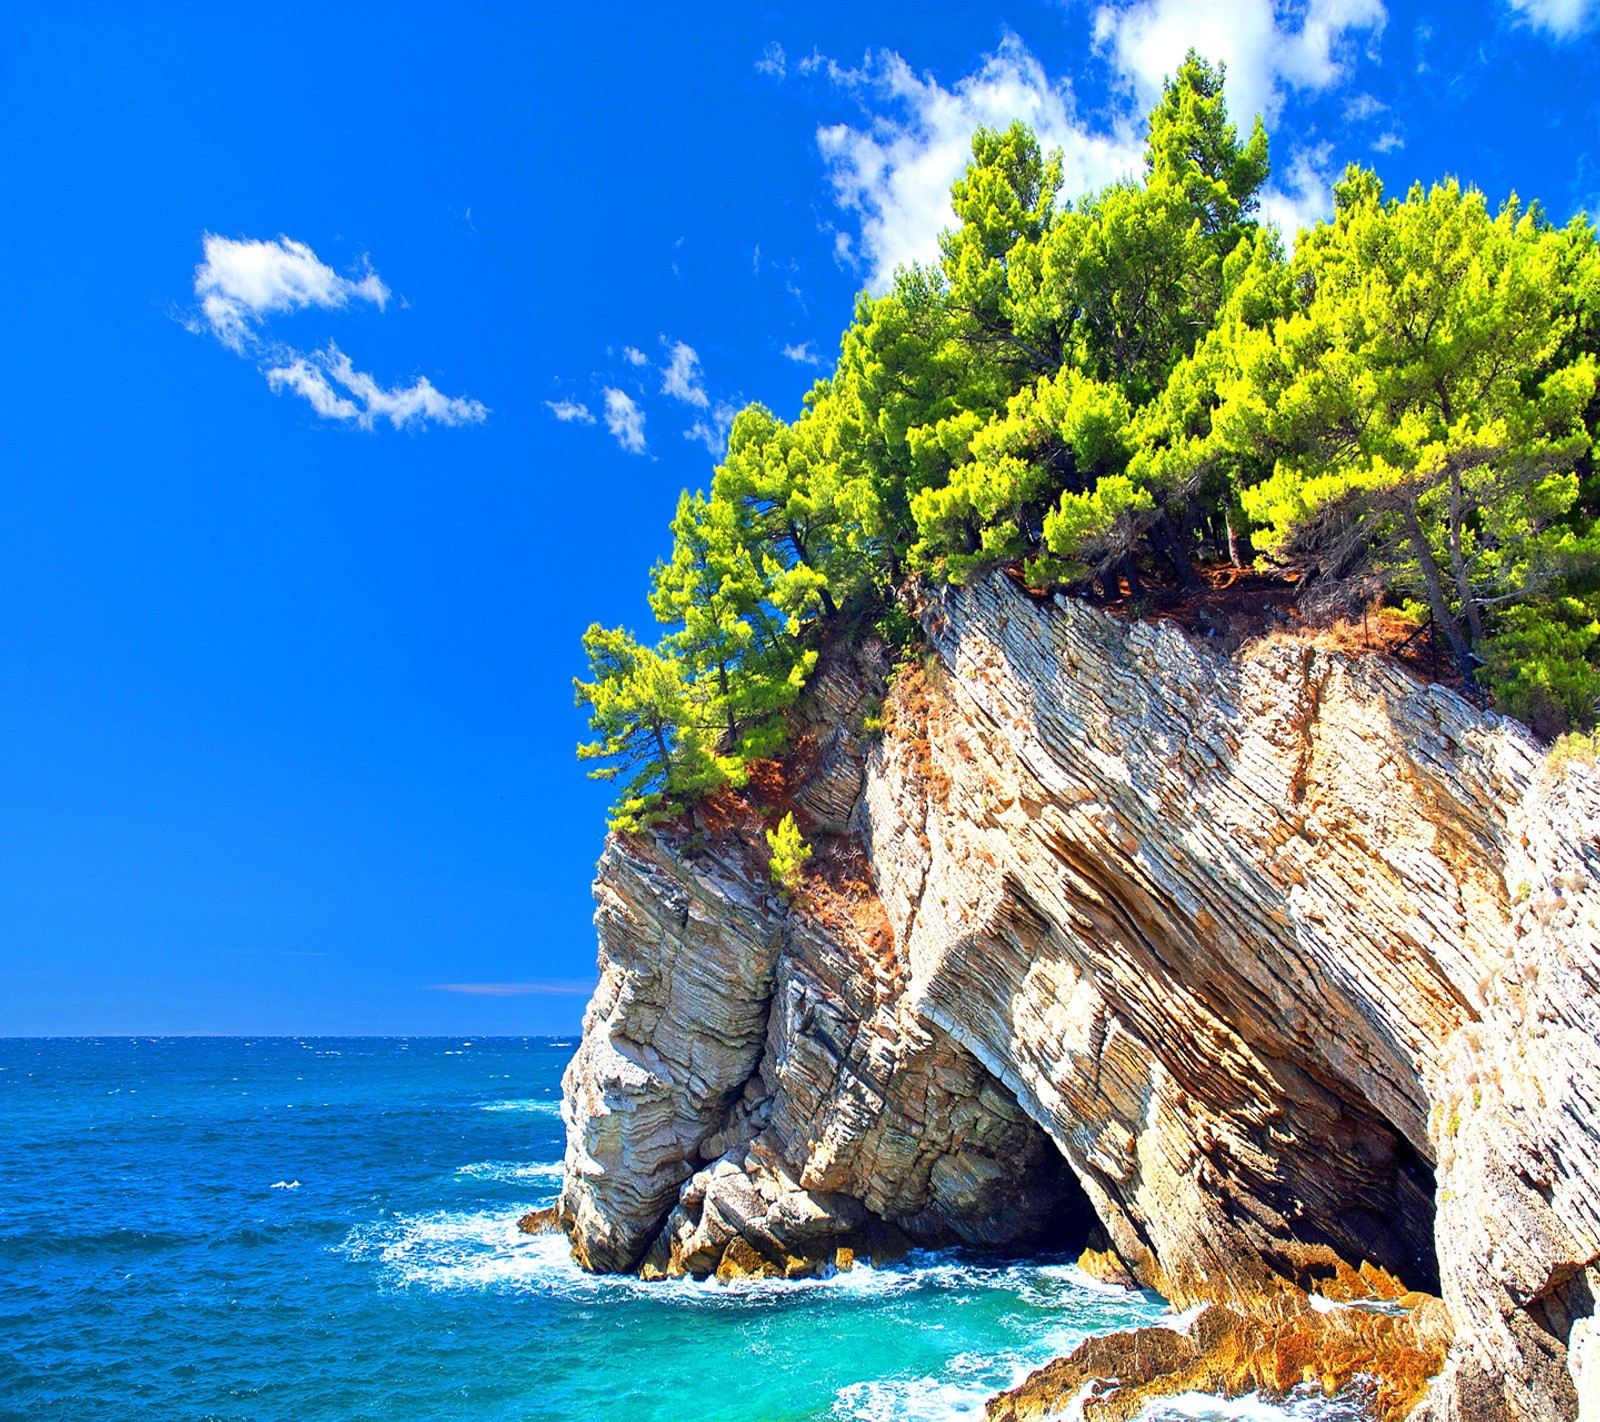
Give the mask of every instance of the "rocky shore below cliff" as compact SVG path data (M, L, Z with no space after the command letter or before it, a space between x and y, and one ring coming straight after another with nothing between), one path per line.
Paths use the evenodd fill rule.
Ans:
M1097 1338L990 1404L990 1417L1131 1418L1148 1396L1371 1384L1374 1416L1468 1422L1594 1417L1591 1313L1600 1279L1600 895L1600 776L1581 764L1554 773L1526 731L1388 663L1281 636L1224 656L1173 626L1123 622L1065 598L1038 605L999 578L934 597L921 611L933 653L895 676L874 647L836 654L813 682L795 756L764 801L608 842L595 884L601 977L564 1088L568 1143L559 1221L586 1268L651 1276L812 1273L919 1245L1080 1253L1197 1313L1190 1326ZM760 829L760 812L793 811L817 852L808 889L789 904L771 888Z

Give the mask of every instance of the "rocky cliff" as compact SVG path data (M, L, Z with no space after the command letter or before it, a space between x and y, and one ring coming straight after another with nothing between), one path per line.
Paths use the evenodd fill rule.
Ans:
M1438 1378L1389 1388L1379 1411L1451 1422L1578 1417L1600 1270L1600 894L1600 776L1580 765L1554 775L1525 731L1384 663L1284 637L1224 657L1169 625L1126 624L1064 599L1040 606L999 579L937 597L922 610L935 655L881 696L885 670L863 653L817 680L804 758L780 792L819 847L819 873L793 906L773 894L755 832L708 822L608 843L597 880L601 978L566 1084L567 1171L561 1211L577 1257L589 1268L654 1273L811 1272L852 1253L918 1242L1097 1250L1179 1306L1213 1303L1207 1335L1277 1350L1277 1371L1216 1369L1201 1380L1221 1388L1343 1380L1362 1370ZM1337 1335L1307 1318L1304 1294L1401 1296L1409 1310ZM1046 1416L1107 1368L1086 1362L995 1404L995 1416ZM1097 1383L1087 1416L1131 1416L1133 1392ZM1192 1356L1140 1384L1156 1393L1196 1382Z

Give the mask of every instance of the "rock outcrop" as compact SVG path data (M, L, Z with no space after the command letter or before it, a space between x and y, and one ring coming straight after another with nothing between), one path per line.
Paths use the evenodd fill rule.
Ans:
M1239 1397L1257 1392L1283 1396L1310 1383L1330 1395L1364 1391L1369 1411L1382 1422L1413 1416L1442 1364L1452 1335L1443 1305L1436 1297L1403 1314L1349 1309L1322 1312L1301 1299L1283 1295L1245 1313L1220 1305L1208 1305L1183 1332L1162 1326L1088 1339L1072 1354L1036 1372L1017 1387L990 1401L988 1422L1030 1422L1068 1410L1085 1422L1132 1422L1153 1400L1193 1392Z
M568 1153L562 1215L579 1259L591 1268L706 1274L728 1267L788 1274L836 1266L839 1249L881 1251L906 1241L1097 1248L1181 1307L1206 1302L1269 1324L1308 1289L1332 1296L1360 1264L1441 1298L1454 1341L1425 1402L1402 1390L1389 1413L1450 1421L1574 1418L1588 1377L1594 1289L1600 1285L1600 894L1600 778L1581 765L1554 777L1525 731L1384 663L1281 637L1225 658L1168 625L1127 624L1065 599L1038 606L1000 578L932 600L922 614L937 656L893 685L877 740L865 732L880 675L867 658L820 677L805 771L785 793L820 848L816 891L788 907L769 888L758 835L676 829L608 844L597 882L602 976L566 1086Z

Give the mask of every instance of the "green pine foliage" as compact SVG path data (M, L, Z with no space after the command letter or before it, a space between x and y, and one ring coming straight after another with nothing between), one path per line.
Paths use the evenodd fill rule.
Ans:
M1600 482L1590 452L1600 421L1600 250L1586 220L1560 228L1514 199L1493 211L1480 192L1452 181L1388 198L1373 173L1352 167L1337 188L1335 217L1299 235L1294 256L1258 215L1258 195L1271 170L1261 122L1243 140L1226 113L1222 71L1191 53L1151 114L1143 175L1063 202L1060 164L1022 124L977 133L937 264L902 269L886 295L860 295L833 374L816 383L792 423L755 404L739 414L708 492L684 495L673 523L673 556L655 568L651 606L664 631L656 647L595 627L585 637L592 679L576 683L598 738L579 752L623 786L612 824L633 830L745 778L748 761L784 750L787 719L828 639L875 631L903 649L918 636L900 593L910 578L963 583L997 566L1014 566L1035 586L1139 595L1142 576L1196 588L1201 559L1295 561L1324 595L1382 589L1432 616L1461 676L1545 734L1592 725L1600 686Z
M798 894L803 886L805 866L813 851L802 837L792 813L786 813L775 831L766 831L766 837L770 853L770 878L786 900Z

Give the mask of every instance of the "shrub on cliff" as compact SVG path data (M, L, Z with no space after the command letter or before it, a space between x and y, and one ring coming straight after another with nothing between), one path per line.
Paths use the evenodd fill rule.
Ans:
M811 848L802 837L792 813L786 813L775 831L765 832L770 854L770 874L772 881L786 900L797 894L803 886L804 868L812 853Z

